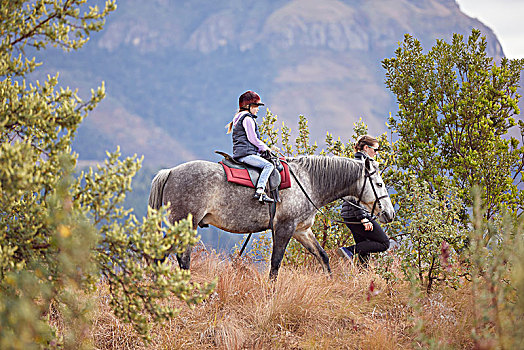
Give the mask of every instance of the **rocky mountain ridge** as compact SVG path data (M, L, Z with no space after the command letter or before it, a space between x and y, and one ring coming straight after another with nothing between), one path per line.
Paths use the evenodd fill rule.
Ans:
M56 52L46 55L42 75L60 71L62 83L86 91L105 80L109 98L86 119L80 130L75 146L82 160L102 159L106 149L114 149L119 143L124 154L144 154L146 164L171 166L187 160L199 158L214 160L214 149L230 150L230 136L226 135L223 128L235 112L238 95L249 89L258 91L270 110L293 129L301 113L308 118L313 139L322 142L327 131L345 140L352 134L352 124L361 117L369 126L372 133L384 132L387 115L396 111L394 98L384 86L384 74L380 61L391 56L406 32L418 38L427 50L434 45L437 38L449 40L453 33L469 34L474 27L480 29L487 38L489 54L499 60L503 55L502 48L491 30L478 21L463 14L454 0L263 0L253 3L234 0L216 2L204 1L159 0L149 1L127 0L119 2L117 11L108 18L105 29L93 37L90 43L78 52L66 55Z

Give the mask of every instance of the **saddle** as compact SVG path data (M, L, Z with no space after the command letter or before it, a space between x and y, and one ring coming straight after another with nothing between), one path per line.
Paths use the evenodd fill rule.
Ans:
M214 152L221 155L225 158L219 162L223 167L226 175L227 181L248 187L255 188L259 178L261 170L237 161L227 153L219 151ZM275 168L269 178L268 185L270 193L278 189L285 189L291 187L291 183L288 165L283 157L278 159L281 161L281 167L280 172L277 166Z
M290 171L287 163L285 162L285 158L280 158L276 156L270 156L269 160L276 166L269 178L268 184L270 197L271 197L276 201L269 204L269 213L270 217L269 226L274 235L274 230L273 223L276 211L276 205L280 200L278 191L281 189L285 189L291 187ZM255 188L259 178L261 170L237 161L227 153L219 151L214 152L221 155L225 158L218 162L223 166L226 176L228 182L234 183L253 188ZM244 243L244 245L241 250L240 255L245 248L251 236L251 233Z

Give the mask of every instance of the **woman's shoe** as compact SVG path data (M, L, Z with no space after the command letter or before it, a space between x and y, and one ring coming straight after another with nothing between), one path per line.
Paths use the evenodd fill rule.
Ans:
M342 247L338 249L337 250L337 254L341 257L346 259L353 260L353 258L354 254L348 249L346 247Z

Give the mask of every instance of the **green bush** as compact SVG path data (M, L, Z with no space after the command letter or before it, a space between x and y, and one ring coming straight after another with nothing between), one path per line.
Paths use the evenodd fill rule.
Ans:
M522 217L518 219L507 213L491 220L485 220L487 207L483 206L480 197L480 190L476 188L472 217L472 228L470 244L468 251L471 264L472 285L475 316L475 327L472 334L478 348L488 348L515 349L520 347L524 340L524 221Z
M395 159L394 170L398 171L391 181L402 185L401 173L408 171L427 183L432 194L438 197L444 197L439 192L446 193L450 182L457 190L458 196L466 206L472 206L471 186L480 185L482 199L486 205L485 213L488 218L505 209L512 211L524 210L524 192L521 187L524 158L524 146L520 140L510 134L510 130L517 127L514 117L519 113L518 104L520 96L517 92L524 60L510 60L503 58L499 64L486 54L486 40L474 29L465 42L461 35L454 34L451 44L441 40L425 54L420 42L408 34L395 52L395 57L382 61L386 74L386 85L397 98L399 109L398 114L389 118L389 126L393 134L398 135L394 148ZM524 122L519 121L520 133L524 136Z
M30 48L43 49L48 45L61 47L68 51L80 48L88 40L90 32L101 30L106 16L117 7L114 1L107 1L102 11L97 7L86 8L86 0L48 1L21 1L1 0L0 13L0 97L3 102L0 111L0 348L26 349L31 348L81 348L89 346L90 303L98 282L103 279L110 290L110 303L116 315L128 322L147 340L150 323L172 317L177 310L165 305L164 301L175 296L192 306L209 294L213 284L198 285L190 282L190 273L171 266L170 262L154 263L155 259L162 257L173 246L177 252L198 240L187 219L174 226L167 223L165 209L149 211L148 216L140 221L121 205L142 162L134 157L121 160L119 152L109 153L104 165L75 175L76 155L71 152L71 143L81 122L105 95L104 85L93 91L90 100L83 101L69 88L59 88L57 75L42 82L30 83L25 77L40 65L24 53Z
M466 42L461 35L454 34L451 44L441 40L425 54L419 41L407 34L392 58L382 61L386 72L386 86L396 95L399 106L399 112L388 119L391 133L399 137L392 144L391 163L383 178L393 189L392 200L397 208L397 220L391 226L391 235L398 237L398 255L406 276L410 274L407 270L414 268L419 281L430 291L434 281L445 280L455 284L459 276L468 274L467 257L461 254L466 243L470 221L467 212L472 203L471 187L478 184L486 218L498 218L501 212L508 211L514 215L523 209L522 173L524 158L524 146L517 138L509 136L510 129L517 126L513 116L519 113L517 104L521 96L516 93L524 60L503 60L498 64L486 54L486 40L474 29ZM445 255L456 268L450 269L441 267L439 255ZM524 123L520 122L521 133L524 137ZM387 264L382 271L388 272ZM457 264L459 259L465 264Z
M394 248L396 255L399 259L401 268L406 278L414 274L421 285L429 293L436 282L446 282L453 285L458 283L461 269L459 265L460 255L467 241L468 231L460 219L463 207L462 202L456 195L458 191L450 185L444 199L436 198L431 193L427 184L419 182L413 175L399 188L394 200L398 208L397 217L389 226L389 234L395 242ZM382 269L393 261L382 261L384 265ZM387 255L383 258L387 260L391 258Z

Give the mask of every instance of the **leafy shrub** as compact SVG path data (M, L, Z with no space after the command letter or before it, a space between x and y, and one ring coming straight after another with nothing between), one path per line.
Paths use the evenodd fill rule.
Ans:
M475 301L474 309L475 319L473 337L478 348L484 348L489 347L505 349L514 349L520 347L524 339L524 220L507 213L492 220L486 220L486 208L480 199L480 192L478 187L475 192L475 198L472 217L472 228L470 244L468 250L471 265L472 285L473 296Z
M395 196L395 202L398 208L396 220L390 224L388 232L396 243L393 248L400 261L400 265L406 279L413 274L417 277L419 283L430 292L436 281L444 281L454 284L459 282L459 266L460 254L463 250L467 240L468 232L459 219L462 209L462 202L456 196L457 191L450 186L446 197L441 199L430 193L428 184L418 182L414 177L408 177L406 182L399 189ZM389 256L385 255L381 261L387 266L392 263Z
M101 30L106 16L117 7L114 1L107 1L103 8L85 6L85 0L33 1L1 1L0 9L0 95L3 102L0 113L0 348L76 348L88 346L87 328L90 321L90 295L102 279L111 291L108 298L114 314L133 325L143 339L148 339L149 321L172 318L178 309L162 305L167 298L174 296L191 305L198 303L211 292L214 283L190 283L188 271L173 270L169 261L161 264L153 262L170 250L181 251L198 240L189 220L183 220L177 226L167 223L165 208L150 211L141 222L121 205L142 162L134 156L120 161L120 151L110 153L102 166L75 175L76 156L71 150L71 143L82 120L105 96L104 86L92 91L91 99L84 101L71 89L58 87L58 76L50 77L45 81L31 84L25 77L40 65L26 54L28 48L43 49L48 45L59 46L68 51L80 48L88 39L91 32ZM62 319L61 325L55 325L53 319Z

